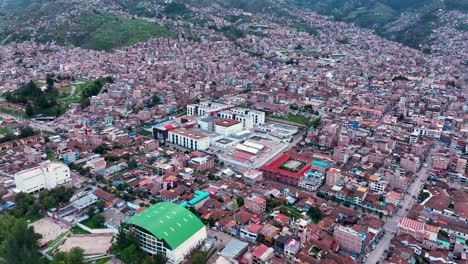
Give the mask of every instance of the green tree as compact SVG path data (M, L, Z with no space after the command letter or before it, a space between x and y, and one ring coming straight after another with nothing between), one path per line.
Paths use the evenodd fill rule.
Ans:
M96 212L96 207L94 206L90 206L87 212L88 217L91 219L94 219L92 218L96 215L95 210Z
M123 261L124 263L129 264L139 263L140 259L138 248L136 244L131 244L131 245L122 250L118 255L119 259Z
M14 216L10 215L6 214L8 215L1 215L0 218L0 245L2 244L11 232L17 221L17 220Z
M239 207L242 207L244 204L244 199L241 197L237 197L236 200Z
M137 167L138 165L136 161L132 159L127 162L128 166L129 169L133 169Z
M313 207L311 208L310 208L307 214L311 219L314 223L317 223L324 218L323 214L319 208L317 207Z
M97 214L93 216L92 221L93 221L95 226L99 228L105 227L104 226L105 220L104 216L100 214Z
M35 202L34 198L32 195L21 192L16 196L16 205L12 212L15 217L23 217L27 215L37 213L35 210L34 206Z
M154 264L164 264L168 262L168 258L164 255L159 253L155 255L154 255L152 260L151 263Z
M30 117L34 116L35 114L34 109L31 104L27 104L26 107L26 114Z
M103 154L107 153L108 149L102 145L100 145L96 147L93 151L94 153L103 155Z
M96 203L96 206L100 212L103 212L105 207L105 205L104 201L100 200Z
M60 252L55 256L53 262L52 260L51 264L80 264L84 263L84 250L78 247L74 247L68 252Z
M46 78L47 88L48 89L53 89L54 83L54 81L52 77L53 77L52 75L48 74Z
M15 224L2 246L3 257L6 263L13 264L22 264L37 263L37 260L39 257L37 250L39 249L38 241L42 236L34 232L34 228L27 225L26 221L22 220L18 220Z
M399 122L403 121L405 117L404 116L403 114L400 114L397 119L398 122L399 120Z

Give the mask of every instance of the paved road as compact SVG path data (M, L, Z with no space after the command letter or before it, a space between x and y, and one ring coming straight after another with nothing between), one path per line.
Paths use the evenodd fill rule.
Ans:
M34 129L37 129L53 133L56 133L54 126L51 125L51 122L40 122L32 120L24 119L24 118L13 115L8 114L0 112L0 116L3 117L10 118L16 120L17 122L21 122L26 121L29 125L31 127Z
M216 250L218 252L222 250L225 246L227 244L233 239L233 237L225 233L218 231L212 230L211 228L207 228L207 233L208 237L215 238L216 240L215 244ZM218 257L217 253L214 253L206 262L208 264L213 264L217 261L216 260ZM235 238L238 239L240 238Z
M390 245L391 240L395 235L397 231L400 219L407 216L408 212L416 202L413 196L417 198L429 175L428 171L431 167L432 159L433 155L440 149L441 143L436 142L431 148L425 163L423 165L419 172L416 173L415 179L413 183L407 188L407 191L400 202L401 208L390 217L385 219L384 229L386 233L382 239L379 242L375 249L370 252L368 258L365 263L370 264L374 264L381 260L384 254L384 251L388 249Z

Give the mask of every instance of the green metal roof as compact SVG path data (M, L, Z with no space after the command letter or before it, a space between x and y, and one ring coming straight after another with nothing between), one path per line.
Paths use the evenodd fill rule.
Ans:
M204 227L204 224L191 212L189 210L174 203L164 202L160 202L150 207L129 219L126 223L137 226L146 230L159 239L162 239L166 241L172 249L176 249L179 246L194 234Z
M328 167L328 163L316 160L313 160L312 163L312 165L318 166L326 168Z

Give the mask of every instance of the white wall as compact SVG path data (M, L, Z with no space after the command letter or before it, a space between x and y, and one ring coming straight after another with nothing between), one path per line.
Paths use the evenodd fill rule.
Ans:
M26 193L30 193L45 189L49 190L66 183L70 181L70 169L65 164L59 163L46 163L34 168L22 171L15 174L15 183L18 189Z

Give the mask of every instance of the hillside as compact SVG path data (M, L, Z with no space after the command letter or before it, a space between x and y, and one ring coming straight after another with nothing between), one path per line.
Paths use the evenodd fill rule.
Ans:
M227 27L220 29L233 41L244 34L230 24L240 25L243 21L261 18L283 24L291 22L296 25L304 25L293 15L295 11L306 9L366 28L372 29L381 36L404 44L411 47L424 49L432 40L431 32L444 25L442 17L452 10L468 11L468 0L305 0L179 0L173 1L151 0L0 0L0 43L26 40L34 38L40 41L54 40L61 44L109 51L152 38L173 36L178 33L169 31L173 24L191 24L207 28L213 26L213 21L220 19L227 22ZM316 35L315 29L310 29L299 26L305 31ZM454 26L464 29L466 25L463 21Z
M5 43L12 41L22 41L34 38L41 42L55 41L61 44L108 51L153 38L174 36L166 26L145 19L136 19L130 15L115 1L87 1L32 1L22 0L13 5L11 0L4 0L3 4L6 11L0 15L0 42Z
M447 0L443 1L439 0L371 0L289 0L289 3L297 7L310 9L315 11L324 15L330 15L339 20L355 24L361 27L373 29L381 36L401 43L410 47L419 48L431 41L431 31L441 26L440 16L451 10L458 10L466 13L468 10L468 0Z

